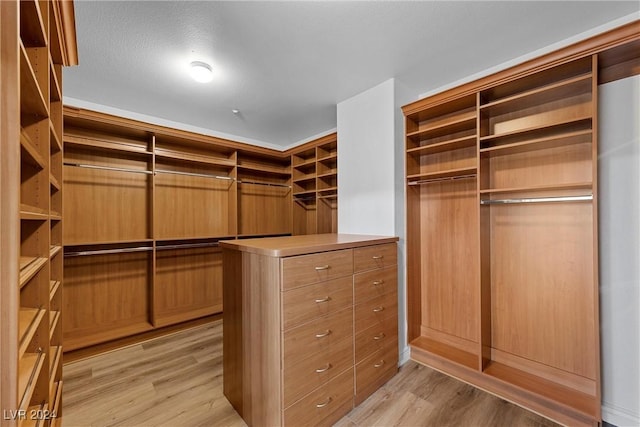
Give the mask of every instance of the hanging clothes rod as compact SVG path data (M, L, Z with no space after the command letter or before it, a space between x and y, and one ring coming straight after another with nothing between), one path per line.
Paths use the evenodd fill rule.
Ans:
M479 202L483 205L500 204L510 204L533 203L547 203L564 202L585 201L589 201L593 200L593 195L585 195L581 196L572 196L550 197L528 198L501 199L489 200L482 200Z
M266 182L256 181L238 180L237 182L240 184L260 185L267 186L282 187L287 188L291 188L291 186L287 184L272 183Z
M469 175L464 175L448 177L428 179L421 180L408 182L408 185L412 186L425 184L446 181L448 181L464 179L475 178L477 174L467 174Z
M235 180L232 178L234 177L213 175L197 173L177 171L167 170L157 170L154 172L158 173L162 173L179 175L199 177L219 179L231 181Z
M123 248L115 249L93 250L86 251L66 252L64 254L65 257L72 257L83 256L100 255L113 254L128 253L139 252L150 251L154 248L145 246L146 247L141 247Z
M161 250L182 249L198 248L213 247L218 247L220 243L216 242L208 242L206 243L202 243L182 244L168 245L156 246L156 250Z
M83 168L95 169L113 171L126 172L131 173L152 174L152 171L144 170L138 170L134 169L122 168L104 166L85 164L64 162L64 166L69 166Z

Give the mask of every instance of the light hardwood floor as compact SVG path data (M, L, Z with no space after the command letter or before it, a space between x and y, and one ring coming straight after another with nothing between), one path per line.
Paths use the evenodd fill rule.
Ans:
M63 427L81 426L246 426L224 397L222 391L222 322L212 323L83 360L64 365L63 373L64 386L63 399ZM408 362L392 380L335 425L341 427L389 426L555 426L555 424L534 414L414 362Z

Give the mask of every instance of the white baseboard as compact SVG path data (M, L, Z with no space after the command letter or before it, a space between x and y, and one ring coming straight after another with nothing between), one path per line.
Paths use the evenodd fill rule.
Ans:
M601 407L603 420L618 427L635 427L640 426L640 414L630 411L607 402L603 402Z

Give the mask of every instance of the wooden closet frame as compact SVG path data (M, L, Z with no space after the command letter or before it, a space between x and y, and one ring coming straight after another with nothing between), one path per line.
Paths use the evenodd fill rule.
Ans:
M510 382L507 377L486 375L483 371L491 355L485 354L489 349L482 348L477 355L477 361L465 360L462 354L457 355L438 350L429 351L418 341L424 340L421 329L423 311L421 307L424 300L421 275L421 261L414 254L421 253L422 237L409 238L407 250L407 305L408 341L412 346L411 357L417 361L564 424L577 425L595 425L601 421L600 400L600 358L598 301L597 224L597 156L592 154L593 182L593 246L594 254L592 291L596 302L594 310L595 325L593 337L597 354L592 355L596 365L595 394L591 397L594 406L591 415L580 409L585 407L585 403L575 403L575 408L566 403L561 403L551 394L540 393L541 386L528 387L522 385L531 379ZM591 131L594 154L597 147L597 85L640 73L640 20L625 25L507 69L414 102L403 107L404 115L409 118L429 109L445 108L446 103L467 105L463 100L468 99L477 106L479 101L473 101L481 92L574 61L588 58L597 71L597 82L592 76L592 103L595 107ZM410 203L408 194L406 211L407 219L407 235L419 236L426 231L421 231L419 202ZM484 343L491 331L485 329L490 319L482 321L477 317L478 343ZM472 304L479 309L489 302L484 301L480 286L481 277L479 272L478 283L471 285L478 288L477 300ZM479 217L480 235L472 238L477 240L478 250L482 252L482 225ZM407 185L413 180L423 179L417 174L413 179L407 169ZM479 114L475 139L480 140L480 118ZM477 174L477 180L481 180L479 163L473 168ZM411 134L407 129L407 150ZM480 151L473 156L481 162ZM461 177L464 170L454 173ZM475 194L479 203L481 194ZM410 166L407 153L407 168ZM439 248L428 248L435 252ZM478 183L478 191L482 188ZM477 368L469 368L475 364Z

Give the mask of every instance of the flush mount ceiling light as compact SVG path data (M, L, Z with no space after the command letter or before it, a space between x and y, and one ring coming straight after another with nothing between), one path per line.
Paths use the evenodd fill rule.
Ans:
M204 62L198 61L194 61L190 63L190 73L192 78L196 81L202 83L206 83L212 81L213 75L212 67L208 64Z

